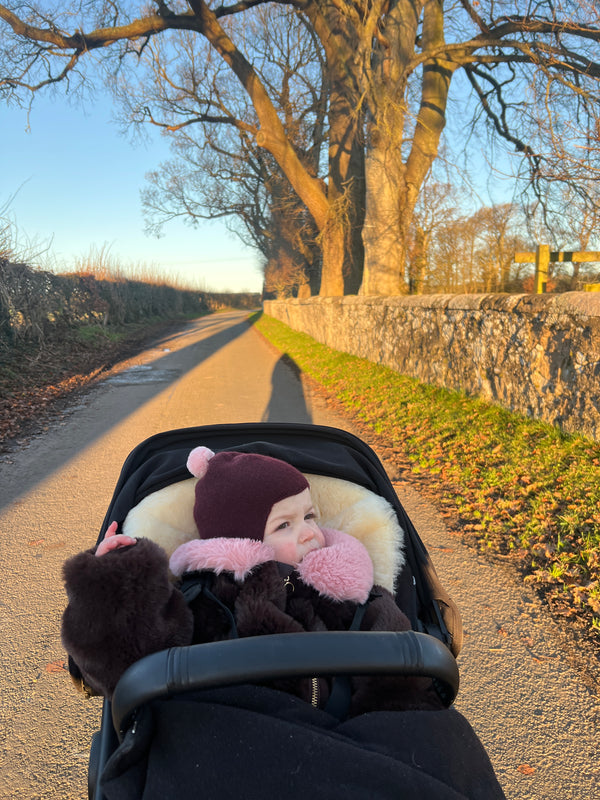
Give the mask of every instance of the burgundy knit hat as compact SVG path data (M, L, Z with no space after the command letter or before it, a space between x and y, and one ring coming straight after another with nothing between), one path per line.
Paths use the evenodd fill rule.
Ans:
M235 538L248 538L262 541L267 518L274 504L288 497L296 495L309 488L309 483L297 469L282 460L258 454L225 451L215 454L207 447L196 447L189 455L187 465L191 473L199 478L195 492L194 518L201 539L224 537Z

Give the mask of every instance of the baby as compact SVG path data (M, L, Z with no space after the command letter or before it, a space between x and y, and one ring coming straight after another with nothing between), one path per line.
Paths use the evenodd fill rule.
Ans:
M255 538L256 531L247 527L255 522L251 516L263 513L272 498L297 489L298 493L277 499L271 507L261 537L264 544L272 548L274 561L297 566L308 552L325 546L325 536L317 524L308 482L297 470L284 462L264 456L226 452L219 454L211 467L210 476L206 477L209 462L215 454L207 448L200 447L191 452L187 466L196 477L205 477L204 482L197 487L195 517L202 537L214 538L217 530L221 536L238 538L245 529L249 538ZM118 523L112 523L94 555L101 556L115 549L134 545L137 539L117 533ZM227 509L227 492L235 494L231 499L233 504ZM259 496L267 492L271 494L271 498ZM259 492L258 508L255 491ZM216 502L217 508L211 507Z
M273 549L274 559L279 562L290 565L297 566L308 552L325 546L325 535L317 524L310 489L306 488L296 495L280 500L274 504L267 519L262 542ZM109 527L104 539L97 548L95 553L96 557L104 555L112 550L136 544L136 539L124 534L117 534L118 526L114 521Z
M409 622L386 589L373 585L373 564L364 546L352 536L318 526L307 479L294 467L281 460L257 454L227 451L216 454L202 446L191 451L187 466L198 479L195 492L194 517L200 537L177 547L169 562L163 549L148 539L137 539L118 533L118 523L112 523L99 547L71 557L63 566L69 603L63 616L62 640L91 690L109 697L124 669L143 656L167 647L264 634L352 629L398 631L411 629ZM357 678L352 680L351 715L374 709L442 708L429 679L385 678ZM331 681L307 678L273 682L272 687L287 691L317 706L326 707ZM179 582L170 581L169 569Z

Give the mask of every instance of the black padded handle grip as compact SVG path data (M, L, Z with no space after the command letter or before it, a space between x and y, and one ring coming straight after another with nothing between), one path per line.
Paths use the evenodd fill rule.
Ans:
M414 632L337 631L265 635L168 649L146 656L131 666L119 680L112 698L112 717L115 730L121 735L132 712L149 701L188 691L288 678L342 675L383 675L424 676L436 679L445 685L446 703L450 705L458 693L459 675L455 658L439 640L426 634Z

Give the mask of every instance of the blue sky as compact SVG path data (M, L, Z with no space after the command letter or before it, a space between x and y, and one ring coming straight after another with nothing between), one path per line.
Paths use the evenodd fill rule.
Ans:
M71 105L62 95L52 98L43 95L36 98L29 119L26 110L0 106L0 208L11 198L9 215L17 227L20 246L30 242L50 243L50 256L60 265L72 266L76 258L88 255L92 249L108 248L109 255L124 266L142 263L167 276L176 275L200 288L236 291L260 291L262 286L258 254L245 246L219 222L207 222L194 229L177 220L167 223L162 239L145 235L140 196L145 174L169 156L168 145L157 136L150 143L134 145L120 134L118 127L111 119L110 101L103 97L83 108Z

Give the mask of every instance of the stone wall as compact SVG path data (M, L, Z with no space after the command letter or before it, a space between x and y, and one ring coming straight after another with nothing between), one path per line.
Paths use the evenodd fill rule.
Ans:
M438 295L384 298L355 296L264 302L265 313L335 349L353 354L384 365L425 382L477 395L517 412L555 424L567 431L581 433L600 441L600 295L592 293L571 292L558 295Z

